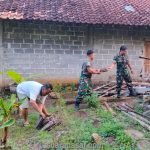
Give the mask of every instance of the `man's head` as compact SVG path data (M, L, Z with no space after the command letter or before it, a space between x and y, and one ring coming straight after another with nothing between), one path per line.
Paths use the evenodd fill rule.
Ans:
M87 56L92 62L94 59L94 51L90 49L90 50L87 51Z
M53 86L50 84L44 84L41 89L41 96L45 96L52 92Z
M127 47L123 45L123 46L120 47L120 54L122 55L126 55L127 51Z

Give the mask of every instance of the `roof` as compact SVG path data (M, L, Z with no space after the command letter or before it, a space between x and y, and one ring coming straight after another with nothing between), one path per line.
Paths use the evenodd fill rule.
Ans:
M28 20L45 20L49 21L70 22L82 23L95 24L109 24L132 25L150 25L150 0L0 0L0 19L5 19Z

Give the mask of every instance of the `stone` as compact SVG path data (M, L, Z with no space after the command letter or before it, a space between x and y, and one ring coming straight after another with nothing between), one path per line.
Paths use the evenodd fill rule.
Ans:
M92 138L96 144L99 144L100 143L102 139L101 138L97 133L93 133L92 136Z

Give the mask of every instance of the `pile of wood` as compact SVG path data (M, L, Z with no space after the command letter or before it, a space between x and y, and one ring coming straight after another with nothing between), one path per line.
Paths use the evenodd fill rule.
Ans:
M114 81L107 83L104 85L98 87L93 90L99 95L99 98L106 97L116 97L116 82ZM122 95L125 91L126 93L126 87L128 87L124 84L123 83L122 90Z
M47 117L43 119L40 115L39 119L36 124L36 129L44 131L50 131L52 128L61 124L61 122L60 118L58 118L54 116Z
M99 98L108 97L112 98L115 97L116 97L116 83L115 81L111 81L111 82L105 84L101 86L95 88L94 90L99 96ZM135 87L150 87L150 83L140 82L132 82L134 88ZM127 86L125 82L124 82L122 86L121 94L124 95L125 95L125 94L127 91ZM145 94L144 92L143 94Z
M142 126L149 131L150 131L150 116L146 116L142 114L135 111L134 108L129 106L129 105L125 103L121 105L113 104L113 106L115 109L120 111L124 114L137 122Z

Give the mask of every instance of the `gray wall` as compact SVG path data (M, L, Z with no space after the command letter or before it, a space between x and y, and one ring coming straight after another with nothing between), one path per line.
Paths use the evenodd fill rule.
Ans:
M140 28L133 27L133 28L117 26L117 27L108 26L77 24L56 23L44 22L28 22L8 21L4 21L3 26L3 39L4 59L5 65L3 66L4 70L13 69L17 71L26 76L34 74L43 74L42 78L47 79L78 79L79 77L82 62L87 58L85 54L87 48L94 48L96 55L95 66L99 68L104 67L110 65L114 56L118 51L120 46L123 44L127 45L128 49L129 57L134 67L138 72L142 69L143 65L143 61L138 59L138 55L142 55L142 51L144 50L144 41L149 40L150 38L150 30L144 28L138 27ZM114 74L114 72L110 72L97 76L93 76L95 78L99 77L99 80L103 79L107 80L109 76Z
M0 20L0 72L3 72L3 50L2 41L3 33L2 28L3 30L2 26L2 22ZM2 77L4 76L0 75L0 88L3 84L3 83L2 80L3 82Z

